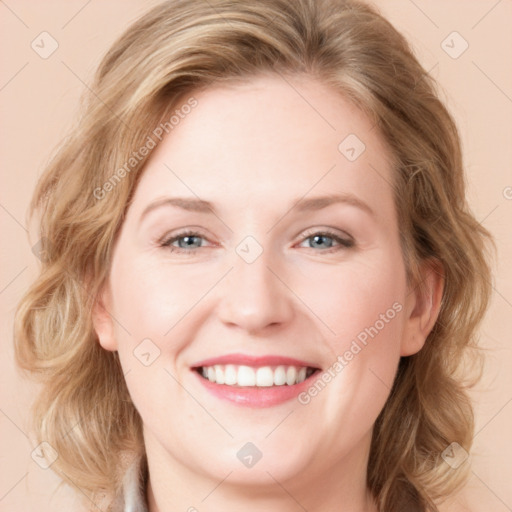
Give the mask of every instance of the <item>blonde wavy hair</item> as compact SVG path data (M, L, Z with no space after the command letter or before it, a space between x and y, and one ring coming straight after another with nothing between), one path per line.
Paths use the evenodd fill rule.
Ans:
M470 452L474 428L473 411L467 390L481 378L481 362L475 365L478 375L471 380L467 363L479 359L476 331L487 307L492 288L487 254L490 235L472 216L467 203L460 141L455 123L438 96L437 85L419 63L405 39L374 8L355 0L170 0L158 5L128 28L103 58L74 128L53 157L39 181L29 211L40 214L42 272L20 302L14 323L17 364L41 376L43 390L33 409L39 441L46 441L60 454L52 467L66 480L92 496L119 493L124 453L144 454L141 419L130 398L117 354L101 349L93 328L91 312L99 292L108 278L113 246L148 156L138 158L103 198L98 192L153 135L155 128L169 120L181 99L216 84L239 80L246 81L264 72L283 76L307 75L333 87L369 115L394 155L394 185L404 259L411 284L421 286L419 265L427 260L441 265L445 283L440 315L421 352L401 359L393 389L375 424L366 480L381 512L408 510L437 511L436 503L458 489L467 478L468 464L453 470L440 455L454 441Z

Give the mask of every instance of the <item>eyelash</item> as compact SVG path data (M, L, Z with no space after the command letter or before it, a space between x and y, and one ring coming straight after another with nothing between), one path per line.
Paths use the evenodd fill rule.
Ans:
M316 236L321 236L331 238L340 245L325 250L321 250L318 252L327 253L333 253L343 249L348 249L354 247L355 244L353 239L349 237L345 239L341 237L332 231L328 230L322 230L318 231L310 231L306 232L302 242ZM189 237L199 237L205 239L199 232L188 230L164 239L160 242L160 246L170 249L170 252L190 255L194 255L201 247L195 248L189 250L171 246L172 243L182 238ZM310 249L314 249L313 247L309 247Z

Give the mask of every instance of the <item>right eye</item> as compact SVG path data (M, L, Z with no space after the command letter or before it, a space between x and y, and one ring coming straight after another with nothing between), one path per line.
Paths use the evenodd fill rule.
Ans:
M173 253L194 254L201 247L196 247L197 243L201 244L200 240L206 240L201 234L195 231L188 230L163 239L159 246L168 248ZM174 245L177 241L178 246Z

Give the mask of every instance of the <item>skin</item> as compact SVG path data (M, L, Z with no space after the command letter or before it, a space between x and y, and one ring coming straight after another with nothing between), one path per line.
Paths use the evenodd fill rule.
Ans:
M343 505L343 512L377 511L366 488L366 472L373 425L387 398L401 357L419 352L438 315L442 289L441 277L424 267L425 292L407 283L394 202L389 150L371 122L341 95L314 79L302 76L286 81L279 76L265 75L240 84L212 87L193 95L199 103L152 152L115 245L110 277L94 311L94 325L103 349L118 351L131 397L143 420L150 475L148 499L151 512L170 510L279 511L333 511ZM200 360L235 352L253 355L282 355L310 361L325 370L350 347L357 335L372 325L397 302L403 309L305 406L294 400L263 409L238 406L208 394L190 368ZM351 195L369 206L373 213L347 202L304 213L292 206L299 200L333 193ZM170 205L156 207L140 220L147 206L169 195L213 201L217 214L186 211ZM183 239L172 244L179 254L158 242L189 227L201 233L192 243L196 253L189 255ZM236 248L248 234L255 238L264 252L250 265L237 254ZM367 148L353 163L337 149L348 134L356 134ZM140 363L133 351L147 337L161 350L158 358L149 366ZM264 456L251 469L244 466L235 455L246 442L254 443ZM328 237L316 242L311 236L328 228L355 244L348 248Z

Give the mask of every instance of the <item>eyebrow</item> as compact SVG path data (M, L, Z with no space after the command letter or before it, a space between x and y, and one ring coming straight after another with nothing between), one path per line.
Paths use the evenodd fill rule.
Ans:
M375 217L375 213L368 204L352 194L331 194L305 199L297 198L286 211L293 209L300 212L307 212L316 211L337 203L347 204L358 208ZM173 206L188 211L202 213L216 214L217 210L213 203L202 199L177 197L166 197L157 200L148 205L141 214L140 221L150 212L163 206Z

